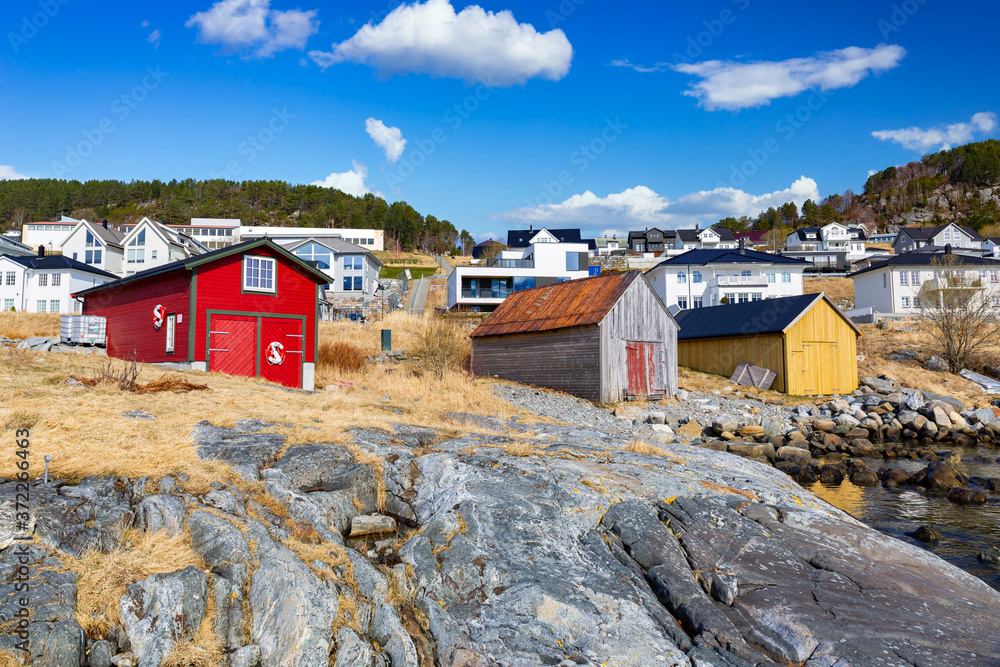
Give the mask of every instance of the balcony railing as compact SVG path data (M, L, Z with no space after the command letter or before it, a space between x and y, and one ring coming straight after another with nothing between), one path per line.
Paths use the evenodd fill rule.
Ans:
M494 268L534 268L534 260L506 259L495 258L487 261L487 267Z
M463 288L461 292L461 298L468 299L505 299L513 293L512 290L472 289L470 288Z
M714 279L709 285L718 287L729 286L763 286L768 284L766 277L762 275L757 276L720 276Z

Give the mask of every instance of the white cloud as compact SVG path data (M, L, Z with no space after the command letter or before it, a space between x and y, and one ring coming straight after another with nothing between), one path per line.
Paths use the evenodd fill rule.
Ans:
M25 176L18 173L13 166L4 165L0 165L0 180L24 180L30 177Z
M609 65L615 67L621 67L631 69L641 73L650 73L663 71L667 65L663 63L658 63L652 66L642 66L633 63L627 59L615 59L610 62Z
M534 77L560 81L568 73L573 54L572 46L561 29L541 33L529 24L518 23L510 11L491 12L473 4L457 13L449 0L428 0L424 3L404 4L395 9L378 25L368 24L349 39L333 46L333 52L313 51L309 53L314 62L325 68L345 61L371 66L383 77L409 73L426 74L438 78L458 78L470 83L481 82L496 86L522 84Z
M992 112L981 112L973 115L968 123L958 123L925 129L912 127L896 130L885 130L872 132L873 137L882 141L891 141L899 144L907 149L920 152L928 151L936 147L939 150L947 150L953 146L970 142L974 137L976 133L987 133L997 128L997 115Z
M767 105L774 99L793 96L813 88L830 90L854 86L871 73L881 73L897 66L906 53L902 46L881 44L873 49L850 47L834 51L818 53L810 57L774 62L761 61L746 63L731 61L708 61L699 63L672 65L674 70L701 78L683 94L699 99L699 105L709 111L721 109L736 111L745 108Z
M371 117L366 120L366 131L376 144L385 151L386 157L391 163L397 162L404 150L407 141L403 138L401 130L397 127L387 127L383 121Z
M195 14L185 23L188 28L199 27L199 42L220 45L228 51L252 51L252 55L258 57L269 57L278 52L289 49L304 49L308 38L318 31L319 23L316 19L317 10L305 11L297 10L279 11L270 9L270 0L219 0L208 11Z
M630 230L653 226L669 229L711 225L726 217L755 216L767 209L791 201L800 206L808 199L820 200L817 184L813 179L803 176L786 189L760 195L755 195L730 187L692 193L673 201L643 185L601 198L589 191L569 198L561 203L522 208L490 216L495 219L510 223L533 223L537 225L579 227L589 235L624 235Z
M382 197L381 193L370 190L365 182L368 172L366 166L352 159L353 170L341 173L333 173L321 181L316 181L310 184L324 187L337 189L354 196L361 197L371 192L377 196Z
M155 30L147 37L147 41L154 46L154 50L159 48L161 37L161 33L159 30Z

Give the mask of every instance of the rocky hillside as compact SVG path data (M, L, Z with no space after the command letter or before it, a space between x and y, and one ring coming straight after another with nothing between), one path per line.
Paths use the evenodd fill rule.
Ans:
M20 628L30 640L30 663L37 666L177 665L391 667L587 665L677 666L996 665L1000 659L996 640L1000 593L928 552L875 532L806 492L766 460L761 442L772 438L789 451L827 427L822 418L852 409L818 411L812 423L785 408L747 399L691 394L665 412L623 410L624 419L567 396L514 386L496 386L497 396L543 416L546 424L521 425L468 414L451 414L449 430L387 424L382 429L358 424L343 443L315 442L288 446L281 426L247 420L225 429L204 421L187 434L200 459L220 461L220 478L206 491L190 492L180 474L156 479L93 478L32 483L32 523L15 531L16 482L0 483L0 615L9 620L0 646L17 658ZM109 570L147 537L189 543L191 556L148 576L138 562L121 573L123 593L103 607L94 603L93 571L80 570L81 556ZM19 582L30 582L29 618L19 625ZM861 406L881 402L866 399L866 389L850 400ZM741 438L749 441L743 457L733 455ZM25 533L33 539L25 547L14 539Z

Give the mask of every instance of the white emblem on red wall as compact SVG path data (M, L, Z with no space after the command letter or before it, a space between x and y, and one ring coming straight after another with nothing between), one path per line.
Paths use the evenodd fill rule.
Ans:
M283 345L278 342L272 342L268 345L266 360L269 365L281 365L285 361L286 355Z
M154 316L154 322L153 324L155 329L160 329L163 324L166 315L166 311L165 307L161 305L156 305L153 310Z

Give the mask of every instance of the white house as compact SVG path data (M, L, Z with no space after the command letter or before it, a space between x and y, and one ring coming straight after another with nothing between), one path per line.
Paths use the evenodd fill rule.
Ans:
M81 313L81 304L70 296L74 293L115 280L115 275L72 259L64 255L24 256L0 255L0 303L5 311L14 310L33 313Z
M547 240L537 240L526 248L513 248L502 251L497 258L488 260L487 266L459 266L449 275L447 283L448 295L447 308L474 309L491 312L513 292L590 276L588 241L572 243L554 242Z
M707 307L729 303L743 303L803 294L803 270L809 265L804 261L754 250L698 249L664 260L645 274L666 306L682 309Z
M107 225L107 223L97 224L81 219L61 241L59 245L64 256L92 267L111 273L122 275L124 262L122 241L124 233Z
M617 251L627 249L627 239L615 237L598 237L594 239L597 249L597 255L609 255L613 254Z
M57 251L67 235L80 221L63 215L59 221L25 223L22 227L21 238L22 243L32 248L44 246L47 252Z
M983 237L971 227L965 227L952 223L934 227L905 227L901 228L893 243L894 254L900 254L928 246L944 247L949 244L953 248L982 249L983 245Z
M369 249L335 238L311 239L280 244L298 257L308 262L316 262L314 264L331 278L326 291L328 296L370 298L374 297L378 285L377 280L383 264Z
M0 235L0 254L6 254L20 256L29 256L36 253L33 249L19 242L15 239L9 236L4 235Z
M655 228L649 228L643 231L632 231L628 233L628 246L633 252L658 254L662 253L675 254L694 249L738 249L738 241L730 229L723 227L696 227L690 229L662 230Z
M1000 306L1000 259L956 252L947 247L931 251L913 252L897 255L856 272L850 276L854 280L855 310L872 308L873 312L891 316L915 316L920 314L921 300L927 290L936 290L944 284L941 280L942 274L950 270L964 270L966 282L976 284L994 304Z
M831 223L821 227L809 227L792 231L786 238L784 255L799 258L817 265L844 268L850 263L866 258L867 230L862 226L847 226L837 223Z
M208 248L188 235L146 218L144 218L128 231L121 241L124 252L124 265L121 273L122 277L207 252Z
M236 242L262 238L266 236L278 243L301 241L312 239L321 240L335 238L360 246L372 252L384 251L384 231L372 229L327 228L242 226L235 231L238 236Z

